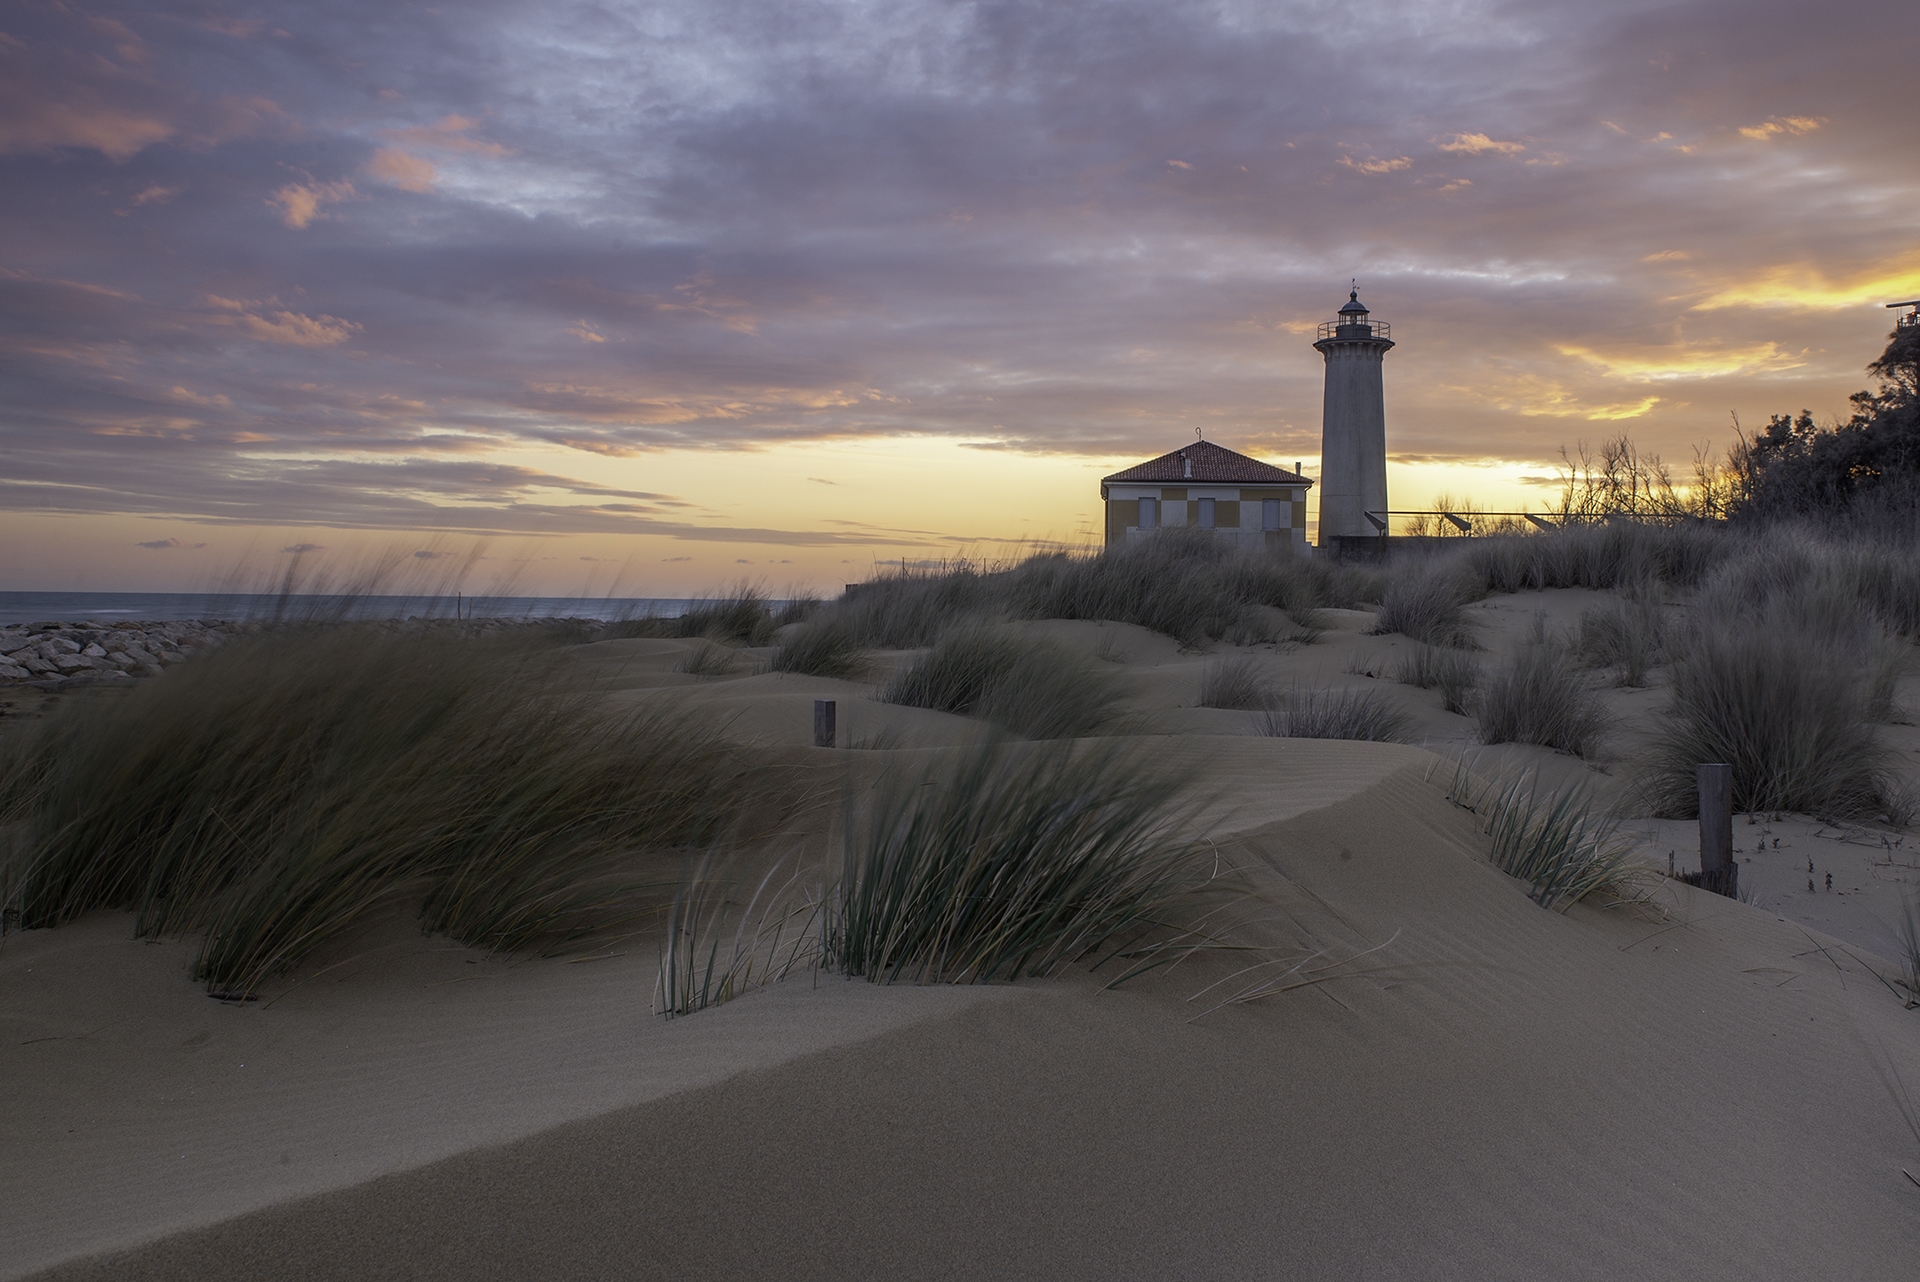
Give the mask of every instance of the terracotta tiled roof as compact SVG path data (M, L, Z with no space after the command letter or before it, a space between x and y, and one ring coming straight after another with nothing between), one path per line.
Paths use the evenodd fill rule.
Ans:
M1310 485L1302 476L1203 440L1103 478L1103 484L1148 483L1166 482Z

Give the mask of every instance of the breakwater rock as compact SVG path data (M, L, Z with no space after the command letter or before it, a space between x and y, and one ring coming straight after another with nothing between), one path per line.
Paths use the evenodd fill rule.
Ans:
M524 629L562 630L581 641L596 640L608 625L597 619L491 619L465 620L412 618L404 620L359 621L333 624L216 620L42 622L0 628L0 685L23 684L48 690L94 682L126 682L160 676L169 668L250 634L326 626L366 628L384 632L432 632L471 636L491 636Z

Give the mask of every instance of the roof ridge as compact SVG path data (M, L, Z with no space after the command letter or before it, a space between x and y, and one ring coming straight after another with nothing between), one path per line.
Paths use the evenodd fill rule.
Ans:
M1103 484L1136 482L1147 483L1173 481L1208 483L1261 483L1299 486L1313 484L1297 471L1290 471L1251 457L1214 442L1202 439L1103 478Z

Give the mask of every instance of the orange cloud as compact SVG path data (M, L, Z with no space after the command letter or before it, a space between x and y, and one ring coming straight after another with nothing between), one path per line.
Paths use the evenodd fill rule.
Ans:
M417 126L404 129L380 131L382 136L420 147L467 152L496 156L515 154L499 143L482 141L465 135L481 122L477 119L450 114L431 126Z
M281 210L282 221L290 228L304 229L318 216L322 205L351 197L357 194L349 181L327 183L287 184L263 203Z
M1721 288L1691 310L1708 311L1738 306L1817 311L1860 307L1920 295L1920 270L1889 272L1879 267L1834 277L1811 264L1801 263L1770 267L1740 282Z
M310 316L282 309L260 312L251 310L276 301L248 302L209 295L208 302L213 306L238 315L210 318L215 325L240 325L252 338L280 345L313 348L336 346L364 328L359 324L328 315Z
M603 343L607 341L605 337L595 332L587 322L583 320L576 325L565 328L565 332L589 343Z
M144 148L174 135L175 127L159 119L92 102L72 103L40 102L24 113L0 117L0 152L28 151L61 146L95 147L114 162L124 162Z
M1451 153L1513 155L1523 152L1527 149L1521 142L1494 140L1484 133L1463 133L1453 135L1452 140L1438 143L1440 151Z
M1366 174L1378 174L1407 169L1411 166L1411 158L1404 156L1386 160L1370 157L1365 161L1357 161L1348 156L1340 156L1337 161L1342 165Z
M1759 125L1739 128L1740 135L1750 139L1764 141L1782 135L1800 136L1813 132L1826 123L1825 118L1789 116L1772 118Z
M1663 381L1720 377L1778 371L1803 367L1807 362L1797 353L1783 351L1772 341L1733 348L1656 348L1625 352L1604 352L1582 346L1558 345L1557 350L1596 367L1607 377L1636 381Z
M430 162L396 149L383 148L377 151L365 167L368 173L406 191L418 193L433 192L438 176L436 167Z

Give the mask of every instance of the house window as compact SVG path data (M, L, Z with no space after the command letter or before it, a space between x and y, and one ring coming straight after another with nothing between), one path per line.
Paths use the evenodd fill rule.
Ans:
M1155 528L1157 523L1157 512L1158 500L1154 498L1140 498L1138 502L1138 528L1142 530L1151 530Z
M1215 500L1211 498L1199 498L1198 503L1198 519L1199 527L1203 529L1215 529Z
M1276 531L1281 529L1282 500L1276 499L1265 499L1262 503L1262 529L1268 531Z

